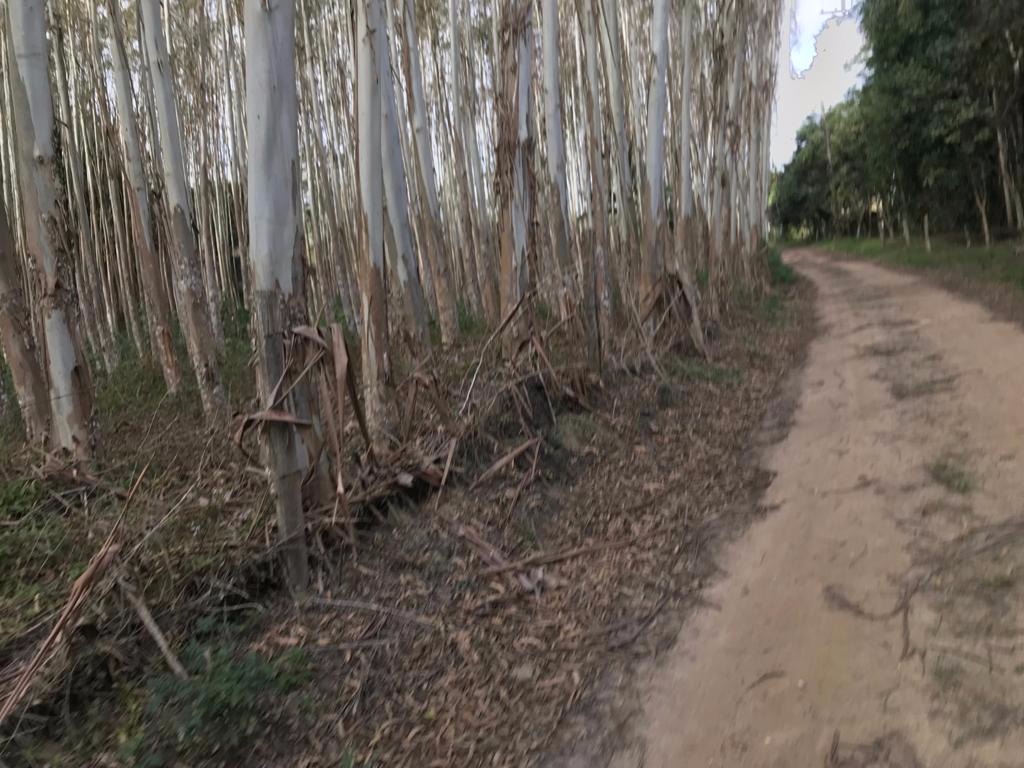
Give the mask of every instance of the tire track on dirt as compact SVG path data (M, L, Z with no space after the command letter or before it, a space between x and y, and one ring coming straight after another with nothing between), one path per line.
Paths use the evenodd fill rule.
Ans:
M787 440L767 450L763 463L776 475L763 503L777 510L726 551L722 564L726 575L707 596L719 608L696 615L647 682L643 754L611 761L613 765L652 768L789 768L824 765L833 768L956 768L1024 765L1024 484L1020 437L1024 429L1024 335L1018 327L993 320L988 312L915 278L863 263L833 261L811 250L790 252L787 259L817 285L823 330L802 373L802 398Z

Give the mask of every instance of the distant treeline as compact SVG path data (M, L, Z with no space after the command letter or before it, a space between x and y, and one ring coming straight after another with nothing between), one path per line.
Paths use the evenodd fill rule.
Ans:
M987 244L999 234L1019 234L1024 228L1024 72L1024 14L1019 0L864 0L860 10L866 45L864 53L867 74L863 87L824 115L810 117L798 133L796 155L773 180L772 215L775 227L787 236L805 237L864 234L870 230L884 238L939 231L983 239Z

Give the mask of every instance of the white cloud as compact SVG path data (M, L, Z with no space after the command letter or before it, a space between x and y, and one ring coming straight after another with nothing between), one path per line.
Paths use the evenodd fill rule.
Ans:
M816 38L830 19L847 17L850 13L851 0L796 0L795 8L791 10L795 31L791 52L791 63L797 74L803 74L811 65L816 55Z
M783 25L783 49L780 56L776 110L772 146L772 164L779 168L790 159L795 148L796 133L807 117L839 102L862 79L862 68L857 61L864 42L856 15L851 10L852 0L787 0Z

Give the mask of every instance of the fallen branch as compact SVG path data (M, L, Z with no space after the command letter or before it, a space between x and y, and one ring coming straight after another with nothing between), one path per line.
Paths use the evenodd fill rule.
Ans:
M65 630L73 626L82 608L119 553L121 547L115 543L115 538L131 502L149 466L140 473L128 495L121 512L100 549L90 561L84 573L76 579L71 588L68 599L57 620L28 663L17 677L14 687L0 708L0 726L17 707L25 696L38 673L54 657L56 647L62 638L66 640Z
M554 564L597 552L627 546L635 542L635 538L596 545L586 546L554 553L537 553L517 561L498 566L490 567L481 572L485 575L494 575L513 570L518 570L534 566Z
M483 363L486 352L495 339L501 334L510 323L528 298L532 296L533 290L525 292L519 300L509 311L498 327L486 341L481 350L478 362L476 366L463 403L459 411L459 416L462 416L468 406L478 375Z
M189 675L180 661L173 652L164 634L156 622L148 608L133 586L124 579L118 575L117 582L126 598L135 610L141 622L157 645L169 667L176 676L183 681L189 679Z
M511 463L517 458L531 448L539 444L542 439L539 437L534 437L515 448L492 464L472 485L471 489L477 487L485 482Z
M376 603L345 599L311 598L308 602L313 605L325 608L339 608L384 614L439 631L441 627L434 621L409 611L381 605Z

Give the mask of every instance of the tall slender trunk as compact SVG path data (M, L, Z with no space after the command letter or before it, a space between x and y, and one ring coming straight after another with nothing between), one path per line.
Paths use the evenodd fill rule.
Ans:
M691 251L695 245L694 231L694 208L692 154L691 150L692 132L691 114L693 87L693 17L694 7L693 0L686 0L682 20L683 45L679 143L679 189L676 195L678 200L675 225L675 260L674 267L681 284L689 315L689 330L697 349L706 353L703 329L700 317L698 292L694 279Z
M1001 186L1004 198L1007 226L1019 230L1024 226L1024 222L1017 220L1013 197L1012 183L1007 154L1006 132L1002 126L997 124L995 133L997 138L998 164ZM998 114L998 105L994 89L991 96L993 112Z
M381 94L379 77L382 70L382 19L380 0L357 0L357 9L355 35L358 48L357 63L358 166L361 211L360 236L364 258L364 278L362 288L362 363L366 415L371 430L378 434L388 426L385 386L389 375L387 311L384 281L384 227L383 172L381 148Z
M412 138L417 162L416 178L420 195L420 220L425 242L424 246L433 277L442 343L448 346L455 341L458 329L456 306L448 258L444 250L436 177L420 59L420 49L415 20L415 0L403 0L405 42L403 53L408 99L413 128Z
M0 342L11 373L26 435L31 444L40 446L45 438L48 422L48 401L45 380L36 355L30 316L21 287L22 283L13 233L11 229L2 195L0 195Z
M380 79L382 114L382 164L387 212L396 248L393 261L407 309L411 333L421 344L430 345L428 312L418 269L413 233L408 210L408 183L403 159L394 83L391 67L390 49L385 40L385 28L378 34L381 50L379 55L381 62Z
M622 76L624 64L621 52L621 27L618 8L618 0L596 0L600 5L600 27L605 76L612 116L615 151L615 188L620 216L621 237L624 242L631 242L638 231L638 224L633 179L629 158L629 145L626 126L626 106Z
M535 187L531 153L532 107L530 76L533 53L533 36L529 0L504 0L500 35L501 55L497 86L498 138L496 150L497 170L496 183L499 231L500 280L499 284L500 314L504 319L521 299L527 285L527 251L531 236ZM505 335L507 355L514 349L514 333Z
M462 11L459 7L459 0L449 0L449 19L451 38L451 111L453 151L456 157L456 175L463 206L467 230L463 234L469 249L465 258L473 260L471 268L477 282L483 313L490 322L497 322L499 312L499 294L489 265L493 262L486 245L482 219L485 213L485 206L475 125L468 98L469 92L463 58Z
M208 419L213 419L225 412L226 400L218 366L216 338L203 281L197 241L185 173L178 116L166 39L164 35L159 0L139 0L144 40L152 85L159 139L154 136L154 144L159 144L167 209L169 213L173 253L172 264L178 309L190 358L194 367L203 408Z
M44 0L12 0L8 5L8 25L13 55L12 84L16 130L23 176L22 189L26 249L32 257L39 293L36 298L41 320L50 402L50 443L69 451L79 460L89 460L91 456L89 425L92 407L90 378L75 325L75 286L69 278L72 268L69 234L66 229L66 198L61 184L54 138L60 135L55 132Z
M549 179L556 193L556 205L554 231L555 268L559 271L559 297L564 317L567 313L572 290L574 268L570 250L571 235L566 170L566 155L562 113L561 76L558 6L557 0L542 0L542 53L543 61L542 76L544 100L547 156Z
M588 5L594 0L577 0L577 17L582 28L587 90L585 99L588 130L586 135L590 176L590 207L594 241L592 252L583 254L583 303L588 331L588 359L592 369L599 371L602 363L602 347L604 331L611 326L612 315L610 281L608 262L610 243L608 216L608 189L601 143L603 127L600 91L597 39L594 16Z
M299 195L301 177L298 153L298 121L295 64L295 0L276 0L272 7L261 0L245 0L245 10L248 158L248 205L249 249L253 281L254 321L260 397L265 410L282 408L274 399L283 391L291 391L287 398L300 417L308 416L311 393L305 380L295 382L288 365L292 352L291 328L306 322L304 297L302 214ZM270 478L276 499L279 530L290 588L299 593L309 584L302 499L302 479L308 464L296 426L275 421L266 425L266 450Z
M972 190L976 206L978 210L986 249L991 249L991 235L988 214L988 197L983 178L980 182L972 175L971 179L972 185Z
M654 0L653 15L650 28L653 63L649 88L647 122L646 165L647 180L644 199L644 247L640 283L641 302L649 301L662 269L661 240L663 219L664 137L664 128L667 105L668 32L669 20L669 0Z

